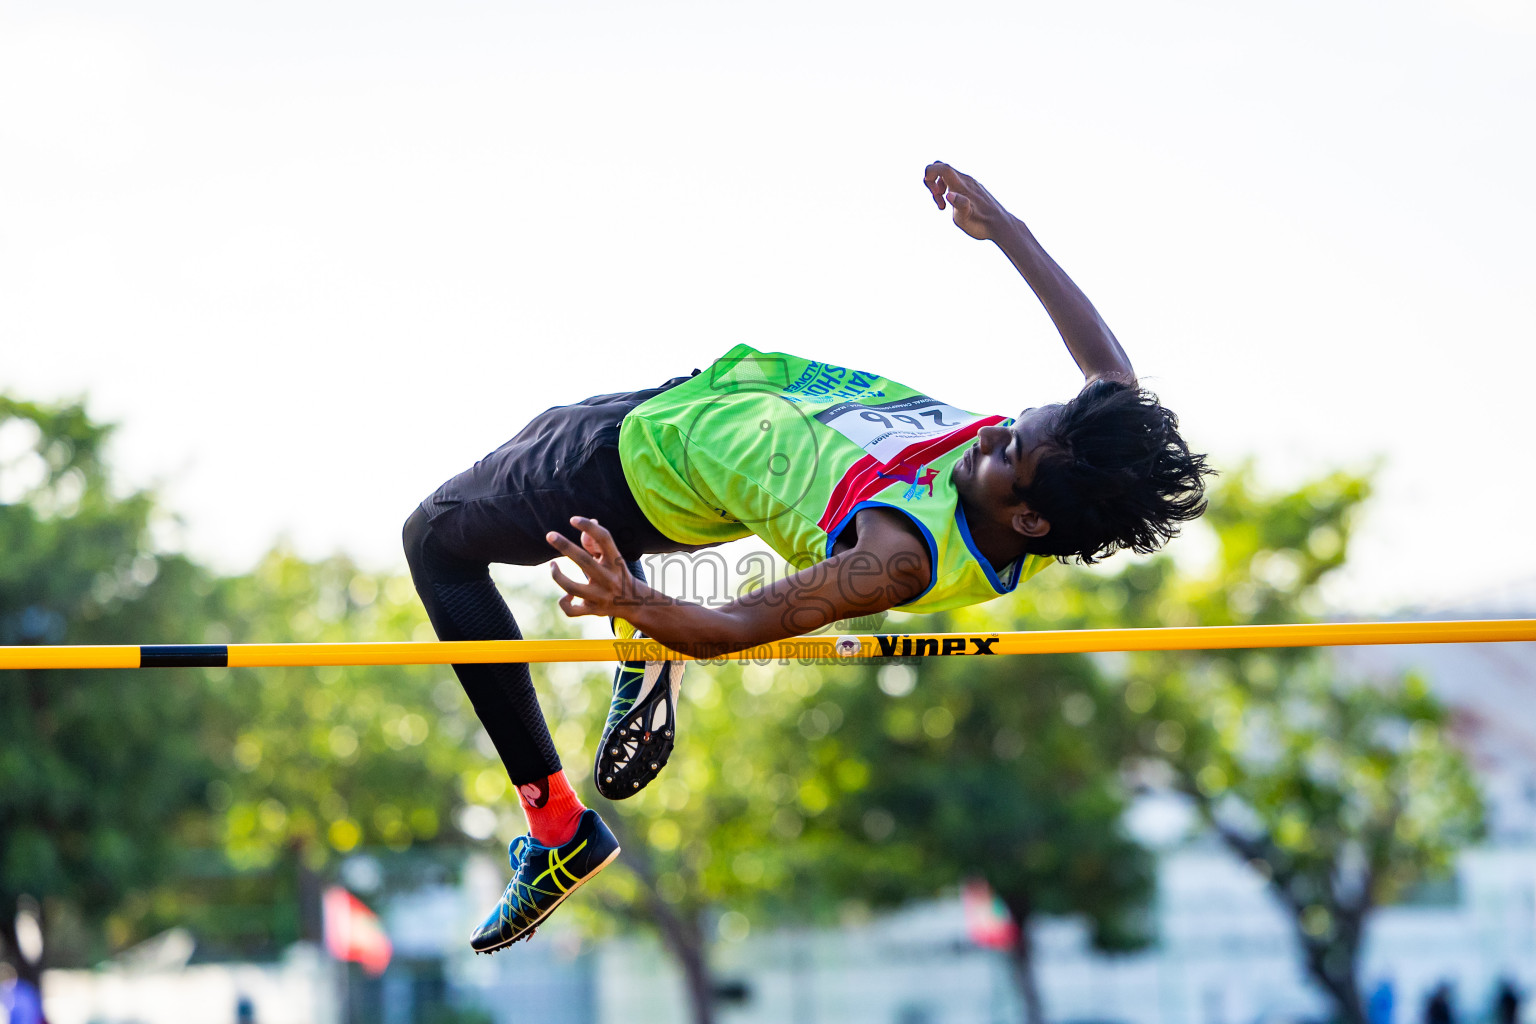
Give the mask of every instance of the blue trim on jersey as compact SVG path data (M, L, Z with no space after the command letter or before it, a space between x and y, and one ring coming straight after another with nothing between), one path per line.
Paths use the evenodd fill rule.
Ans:
M847 525L860 510L869 507L889 508L901 513L918 527L927 545L930 557L930 580L922 592L903 604L918 601L932 590L937 581L938 563L936 542L927 527L909 511L899 506L872 500L865 500L857 504L828 531L825 557L830 558L837 539Z
M995 571L988 559L979 552L971 535L961 502L956 501L956 521L965 544L985 573L990 584L998 594L1011 593L1018 585L1022 572L1022 563L1027 556L1021 556L1004 570L1004 574L1012 578L1005 584Z

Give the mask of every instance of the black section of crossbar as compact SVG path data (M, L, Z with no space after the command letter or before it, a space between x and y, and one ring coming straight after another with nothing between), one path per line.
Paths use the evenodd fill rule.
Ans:
M145 645L140 647L140 667L228 667L228 645Z

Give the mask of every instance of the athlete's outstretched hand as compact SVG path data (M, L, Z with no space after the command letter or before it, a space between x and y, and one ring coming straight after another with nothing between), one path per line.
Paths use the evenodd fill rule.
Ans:
M580 546L561 534L551 530L546 536L547 541L580 568L587 578L585 583L574 580L562 573L557 563L551 562L552 579L567 593L558 602L563 611L571 617L587 615L622 616L642 599L640 591L644 586L631 575L609 532L595 520L583 517L572 517L570 523L582 532Z
M996 237L998 231L1010 216L1000 203L975 179L942 162L933 162L925 168L924 181L939 209L944 210L948 201L954 223L973 238L988 240Z

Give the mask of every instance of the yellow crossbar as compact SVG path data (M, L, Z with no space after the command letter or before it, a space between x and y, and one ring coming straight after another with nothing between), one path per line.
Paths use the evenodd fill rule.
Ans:
M345 666L521 662L598 662L624 660L708 659L752 660L760 663L851 658L957 656L1449 643L1536 642L1536 619L1421 622L1374 622L937 634L931 633L799 637L723 655L702 647L679 653L650 640L572 639L434 642L99 646L38 646L0 647L0 670L83 668Z

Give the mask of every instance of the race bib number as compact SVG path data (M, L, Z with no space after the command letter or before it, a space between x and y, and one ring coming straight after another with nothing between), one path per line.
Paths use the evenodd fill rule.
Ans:
M883 464L888 464L912 444L942 436L984 418L930 398L920 395L881 404L846 402L835 405L815 414L815 419L846 437Z

